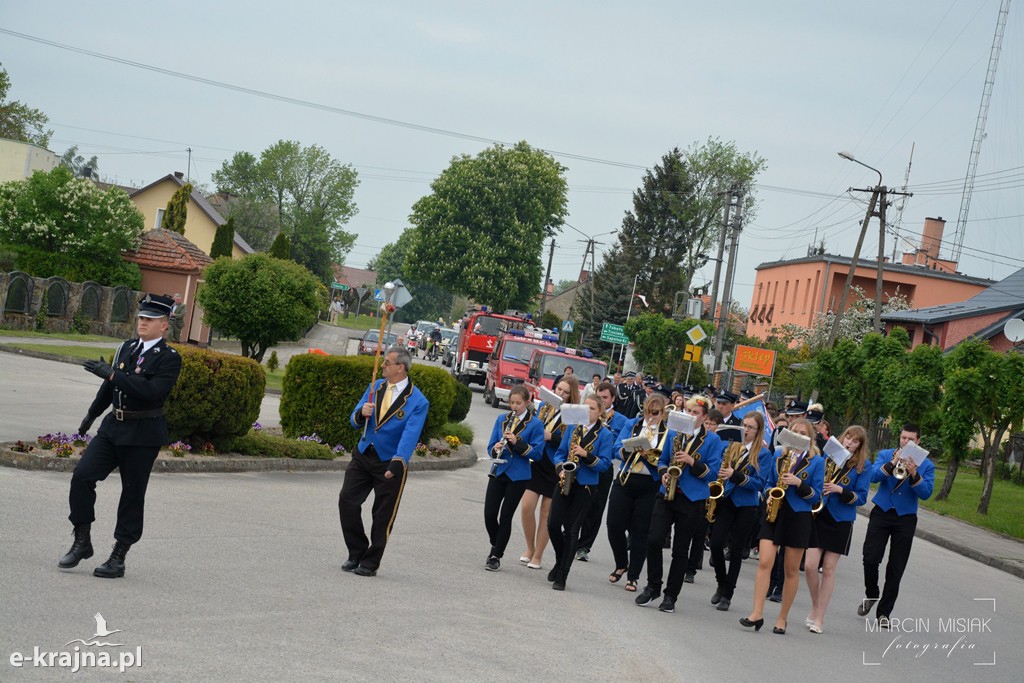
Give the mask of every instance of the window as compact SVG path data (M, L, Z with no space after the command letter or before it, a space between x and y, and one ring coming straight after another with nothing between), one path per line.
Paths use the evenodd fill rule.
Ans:
M81 303L79 310L79 314L83 319L94 320L99 319L99 312L101 296L99 286L94 283L85 283L82 290Z
M52 279L46 290L47 296L47 314L50 316L59 317L65 315L67 308L69 289L67 283L60 279Z
M166 208L158 208L156 212L155 225L155 229L159 229L161 228Z
M113 299L111 315L111 322L127 322L129 317L130 304L129 302L130 290L126 287L116 287L113 294Z
M31 294L33 288L31 279L25 273L12 273L10 277L4 308L4 312L23 313L28 313L30 304Z

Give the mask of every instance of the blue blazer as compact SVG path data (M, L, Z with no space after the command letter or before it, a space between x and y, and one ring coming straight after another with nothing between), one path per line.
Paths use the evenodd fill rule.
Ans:
M759 505L762 491L767 473L771 469L774 459L772 452L762 444L756 456L757 468L754 459L748 453L740 467L735 467L732 477L725 482L724 497L729 497L736 507L755 507ZM744 447L740 444L736 444L740 448Z
M582 485L597 485L599 481L599 474L609 468L611 464L611 454L614 438L609 430L602 426L598 425L582 436L581 445L589 451L591 456L585 461L581 459L576 470L575 482ZM575 425L565 431L554 460L556 468L567 460L572 434L577 430L583 430L585 426Z
M824 497L825 507L836 522L853 522L856 518L856 508L864 504L867 500L873 470L873 466L870 461L865 463L863 470L859 474L854 467L844 467L844 471L835 483L843 487L843 492L839 494L832 494Z
M381 379L375 385L375 410L371 418L364 418L361 413L361 408L369 399L370 388L366 390L350 416L350 424L358 429L366 428L358 443L359 451L365 454L370 446L373 446L380 460L385 462L398 459L408 463L421 436L429 407L429 402L419 389L413 386L411 380L402 393L395 397L386 414L382 415L381 410L386 380Z
M495 456L493 448L503 437L504 432L511 427L515 414L511 412L496 419L487 447L487 453L490 458L500 457L507 462L498 464L493 471L495 477L505 473L513 481L520 481L530 479L532 475L530 461L539 459L543 456L544 440L544 429L541 421L528 410L525 417L512 432L520 439L514 446L507 443L500 456Z
M696 445L693 451L695 462L693 467L685 466L677 482L678 488L689 501L705 501L709 496L709 482L716 481L726 443L715 434L702 425L692 438ZM659 461L659 476L665 472L670 465L674 454L675 431L669 430L666 435L661 457ZM663 496L666 491L663 484L660 491Z
M606 413L602 420L605 427L609 429L613 437L618 437L621 431L629 423L631 419L613 409L610 420ZM613 458L619 458L619 450L616 448L612 455Z
M810 512L815 505L820 501L824 480L824 459L820 454L806 460L795 473L808 488L809 492L801 494L798 486L787 486L784 500L793 512ZM769 467L766 474L765 490L774 487L778 484L784 449L780 447L776 452L774 465ZM799 455L794 454L794 463Z
M623 441L641 434L644 422L643 415L638 417L626 420L613 445L613 457L622 461L619 472L622 476L628 458L622 453ZM663 420L659 425L656 443L652 444L652 450L658 451L660 461L660 455L668 433L666 424ZM655 479L660 481L657 462L653 464L645 459L644 463L649 474Z
M891 468L887 467L896 449L886 449L879 452L874 463L871 475L871 482L880 484L873 499L874 505L885 511L895 509L899 516L917 514L919 500L927 500L932 495L934 484L934 464L928 458L918 467L916 481L911 481L910 476L901 481L891 475Z
M552 435L550 441L544 441L543 454L553 465L555 456L561 442L562 437L568 427L561 423L560 410L556 407L542 402L536 414L537 419L541 422L542 426L541 437L543 441L544 432L551 431Z

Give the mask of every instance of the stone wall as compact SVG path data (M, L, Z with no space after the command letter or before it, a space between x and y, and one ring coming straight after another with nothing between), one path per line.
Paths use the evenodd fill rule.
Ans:
M125 287L106 287L93 282L71 283L59 277L39 278L17 271L0 274L0 329L31 330L37 329L48 332L76 332L126 338L134 335L138 301L144 294ZM46 310L39 315L45 299Z

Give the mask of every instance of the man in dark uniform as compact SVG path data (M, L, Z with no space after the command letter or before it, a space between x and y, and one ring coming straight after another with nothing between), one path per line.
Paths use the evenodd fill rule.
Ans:
M148 294L140 303L137 324L138 338L123 342L113 357L113 366L101 360L88 360L83 366L104 381L77 432L86 434L96 418L112 405L113 410L103 421L96 436L86 449L72 476L69 495L70 511L69 519L74 526L74 544L58 563L59 568L70 569L94 554L89 531L95 516L96 483L105 479L115 468L119 469L122 485L114 536L116 542L108 560L94 570L95 577L116 578L124 576L126 552L142 537L144 501L151 470L160 448L168 442L168 432L163 410L164 402L176 383L182 364L180 355L164 341L173 301L170 297Z
M580 532L580 537L576 560L586 562L589 558L589 554L600 532L601 525L614 477L613 468L610 467L599 475L598 485ZM614 387L608 383L603 383L598 386L596 394L601 400L604 412L601 420L616 440L622 429L629 421L614 409Z
M339 498L339 515L344 538L348 551L348 559L342 564L342 570L361 576L375 576L398 510L407 475L409 461L418 442L427 416L429 402L420 390L411 383L408 374L412 359L408 351L396 346L386 352L382 373L385 379L377 381L371 399L371 388L367 388L350 416L352 427L364 430L346 472ZM372 490L374 497L370 538L366 536L361 515L361 506Z
M614 404L614 410L629 420L637 416L637 409L635 387L636 372L630 371L623 376L623 382L616 386L616 394Z

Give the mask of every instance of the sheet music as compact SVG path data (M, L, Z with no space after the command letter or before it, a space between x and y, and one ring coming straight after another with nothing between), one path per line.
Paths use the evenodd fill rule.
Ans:
M912 459L917 466L919 467L928 456L930 451L925 450L913 442L908 442L906 446L904 446L900 452L900 457L906 459Z
M830 458L841 468L852 455L834 436L830 436L823 449L826 456Z
M562 398L552 391L542 386L539 389L539 396L541 401L549 405L551 405L557 408L561 406L563 402Z
M648 450L652 448L652 444L648 438L643 436L638 436L625 439L622 443L622 447L625 452L634 452L640 450Z
M668 414L667 425L668 429L688 436L693 434L697 426L697 421L695 417L684 412L676 410L672 411Z
M564 425L585 425L590 422L589 413L589 404L573 404L563 403L561 406L561 420Z
M780 446L787 447L801 453L805 452L810 448L811 442L810 438L796 433L784 428L780 430L775 443Z

